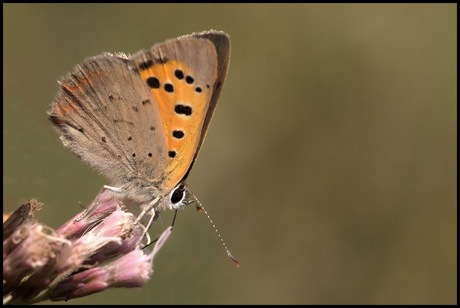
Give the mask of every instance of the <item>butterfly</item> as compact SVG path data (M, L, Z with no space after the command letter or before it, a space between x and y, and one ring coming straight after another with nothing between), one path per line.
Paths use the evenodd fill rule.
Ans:
M142 205L143 213L151 210L155 212L179 209L188 204L187 197L190 192L185 181L197 157L204 140L228 70L230 53L230 39L225 32L211 30L170 39L154 45L148 50L140 50L132 55L104 53L94 57L87 58L59 81L59 90L48 111L49 118L59 133L64 146L110 181L110 186L104 186L126 199Z

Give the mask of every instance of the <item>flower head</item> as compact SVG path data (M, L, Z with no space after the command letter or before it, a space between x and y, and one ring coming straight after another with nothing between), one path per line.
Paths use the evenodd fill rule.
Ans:
M42 207L34 199L23 205L4 222L3 260L4 302L15 304L20 303L33 303L48 299L53 300L65 300L88 295L116 287L141 287L151 278L153 259L171 233L172 227L168 228L154 245L152 252L141 248L145 230L142 225L134 224L134 216L108 191L102 191L87 209L83 211L54 231L36 221L33 216L34 212Z

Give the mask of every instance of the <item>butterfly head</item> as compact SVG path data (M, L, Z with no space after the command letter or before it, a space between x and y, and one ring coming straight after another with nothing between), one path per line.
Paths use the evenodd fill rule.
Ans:
M162 198L160 202L159 207L160 208L175 210L183 209L187 205L192 203L195 201L194 196L188 188L184 182L178 184L175 188L171 190L169 194Z

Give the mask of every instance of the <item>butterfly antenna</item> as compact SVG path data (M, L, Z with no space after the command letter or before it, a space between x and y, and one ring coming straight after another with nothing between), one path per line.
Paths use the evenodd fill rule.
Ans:
M233 264L234 265L237 267L239 267L239 263L237 259L232 255L230 251L227 247L224 241L215 225L204 207L203 207L201 203L197 198L197 197L192 194L195 200L198 204L197 206L197 210L201 210L204 212L212 226L216 232L227 254L227 255Z

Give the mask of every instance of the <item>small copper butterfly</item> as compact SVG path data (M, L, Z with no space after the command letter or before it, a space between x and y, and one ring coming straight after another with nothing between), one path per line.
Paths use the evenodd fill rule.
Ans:
M212 30L183 36L154 45L150 50L142 50L130 56L106 53L87 59L59 81L60 88L48 112L49 118L60 134L60 138L64 145L83 161L109 179L111 186L105 187L128 199L140 204L143 211L137 221L149 210L159 212L168 209L178 209L187 204L186 198L189 191L185 182L201 148L228 70L230 50L229 35L223 32Z

